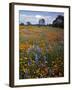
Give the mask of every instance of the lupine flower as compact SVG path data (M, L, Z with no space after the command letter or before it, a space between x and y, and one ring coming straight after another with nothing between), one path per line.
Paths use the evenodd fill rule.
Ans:
M41 49L38 45L37 48L37 50L40 54L42 50Z
M46 59L48 58L45 56L44 55L44 59L45 63L47 63Z
M35 56L35 61L37 65L39 59L37 53Z
M26 79L28 76L28 70L26 70L24 76Z
M30 59L28 62L28 66L30 66L32 63Z
M46 56L44 56L44 61L46 61Z

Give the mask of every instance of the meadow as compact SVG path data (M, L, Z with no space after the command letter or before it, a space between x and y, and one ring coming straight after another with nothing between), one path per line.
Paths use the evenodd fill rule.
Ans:
M36 78L44 78L59 77L63 77L64 75L64 30L61 28L52 27L48 26L37 26L27 25L21 26L20 24L19 29L19 79L23 79Z

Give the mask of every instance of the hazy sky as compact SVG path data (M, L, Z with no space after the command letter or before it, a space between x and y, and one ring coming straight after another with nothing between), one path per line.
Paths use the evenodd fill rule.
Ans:
M41 18L45 19L45 24L50 24L54 21L52 20L55 20L58 15L60 15L64 16L64 13L62 12L51 12L37 11L30 11L20 10L19 13L19 23L22 23L27 24L27 22L30 22L32 24L38 24L39 23L39 19L41 19Z

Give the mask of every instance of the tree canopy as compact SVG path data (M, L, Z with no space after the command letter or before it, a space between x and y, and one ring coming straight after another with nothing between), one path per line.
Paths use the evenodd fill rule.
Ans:
M64 16L58 15L57 17L53 22L53 26L55 27L59 27L64 28Z
M45 19L40 19L39 21L39 25L45 25Z

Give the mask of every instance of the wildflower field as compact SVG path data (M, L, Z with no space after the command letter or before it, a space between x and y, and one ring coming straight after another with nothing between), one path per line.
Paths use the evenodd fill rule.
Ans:
M39 26L27 25L21 26L20 24L19 29L19 79L23 79L36 78L44 78L59 77L63 77L64 75L64 30L62 28L58 28L46 26Z

